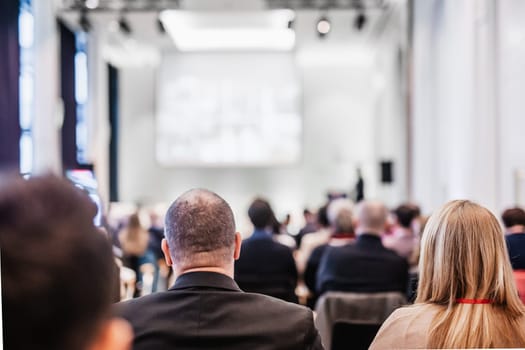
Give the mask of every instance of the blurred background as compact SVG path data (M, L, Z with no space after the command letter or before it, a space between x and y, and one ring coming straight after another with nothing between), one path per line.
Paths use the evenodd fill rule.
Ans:
M377 198L392 206L407 200L419 204L426 214L453 197L473 199L497 212L510 205L525 204L525 149L520 142L525 125L523 92L525 88L525 2L518 0L29 0L9 0L0 5L0 46L6 52L0 62L0 166L29 175L48 172L63 173L88 191L104 213L112 207L116 218L144 207L162 214L168 204L188 188L203 187L217 192L231 204L243 233L251 232L245 213L251 200L259 194L269 199L279 221L290 215L289 232L295 233L304 225L303 209L320 207L330 192L354 198L356 185L361 178L366 198Z

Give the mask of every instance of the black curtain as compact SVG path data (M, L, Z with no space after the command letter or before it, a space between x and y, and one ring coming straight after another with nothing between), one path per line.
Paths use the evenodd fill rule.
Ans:
M110 201L119 201L118 184L118 146L119 124L119 93L118 86L119 88L118 69L111 65L108 65L109 107L109 120L111 131L110 136L109 159L109 183Z
M62 155L63 169L72 169L78 167L77 156L76 130L77 118L77 106L75 96L75 63L76 45L75 34L64 25L65 24L59 23L60 33L61 57L61 95L64 105L64 118L62 128Z
M21 132L19 122L19 79L20 51L18 41L18 26L19 4L19 0L0 0L0 168L7 169L19 169L19 142Z

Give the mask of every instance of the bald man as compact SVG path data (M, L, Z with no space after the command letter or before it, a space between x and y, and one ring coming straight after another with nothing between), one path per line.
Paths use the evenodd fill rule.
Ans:
M317 291L319 295L329 291L358 292L368 293L398 291L406 294L408 279L408 262L393 251L386 248L382 245L381 236L385 228L388 212L386 207L381 202L373 201L364 201L357 206L357 228L356 232L357 238L355 242L341 247L329 247L321 260L317 278Z
M162 248L167 264L171 266L177 278L174 286L167 291L153 294L117 305L119 313L131 323L136 334L133 345L135 350L158 349L168 350L205 349L322 349L320 338L314 326L312 312L306 308L264 295L242 292L234 280L234 261L240 256L241 236L235 229L234 217L229 205L215 193L206 190L199 189L186 192L173 203L168 210L165 221L165 238L162 243Z

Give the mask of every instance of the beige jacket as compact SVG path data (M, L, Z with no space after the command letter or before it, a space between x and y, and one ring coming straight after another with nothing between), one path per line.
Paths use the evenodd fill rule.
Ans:
M437 305L421 304L416 304L412 306L400 308L393 312L387 320L383 324L369 348L369 350L382 349L427 349L426 346L431 322L439 309ZM523 327L525 330L525 317L523 320Z
M428 305L422 305L421 304L396 309L383 324L369 348L369 350L380 349L422 349L426 347L429 327L432 320L437 310L436 306Z

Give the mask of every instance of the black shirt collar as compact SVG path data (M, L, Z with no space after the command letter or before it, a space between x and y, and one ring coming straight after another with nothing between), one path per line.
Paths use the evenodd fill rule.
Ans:
M191 272L185 273L179 276L176 280L174 284L169 290L177 290L200 287L203 288L214 288L235 291L242 291L237 284L233 279L228 276L224 274L213 272L199 271L197 272Z

